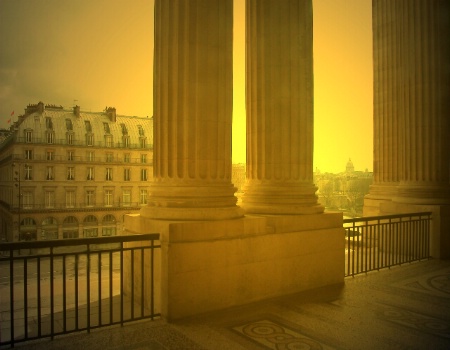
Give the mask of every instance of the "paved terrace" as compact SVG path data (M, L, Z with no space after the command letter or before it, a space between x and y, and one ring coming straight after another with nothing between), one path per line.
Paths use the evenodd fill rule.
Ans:
M169 324L163 320L148 321L94 330L89 333L79 333L22 344L17 344L16 348L37 349L154 349L212 349L216 350L265 349L450 349L450 261L428 260L345 279L345 286L338 286L252 304L185 320Z

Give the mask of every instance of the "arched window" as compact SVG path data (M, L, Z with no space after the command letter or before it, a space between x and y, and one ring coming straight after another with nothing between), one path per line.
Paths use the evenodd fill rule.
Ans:
M19 236L19 240L23 241L23 240L27 241L36 240L37 238L37 228L35 220L29 217L27 217L22 220L21 220Z
M58 239L58 224L56 219L52 217L47 217L49 218L45 218L42 222L41 237L42 240L49 240Z
M94 237L98 237L98 222L96 217L92 215L87 215L89 216L86 216L83 222L83 235L85 238Z
M105 216L104 217L102 221L102 236L115 236L116 234L116 220L114 216L110 214L109 214Z
M71 238L77 238L79 237L78 224L79 224L77 218L73 216L69 216L64 219L62 226L63 233L63 237L64 239Z

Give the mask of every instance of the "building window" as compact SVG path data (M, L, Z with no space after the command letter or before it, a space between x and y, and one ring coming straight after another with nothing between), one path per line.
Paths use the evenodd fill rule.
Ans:
M76 199L75 195L75 191L73 190L68 190L70 191L66 191L66 207L69 208L74 208L75 206L75 199Z
M46 176L46 180L54 180L54 170L53 166L48 166L47 169Z
M110 128L108 123L104 122L103 124L104 128L104 132L108 134L110 133Z
M28 191L24 191L23 193L22 200L22 205L24 209L32 209L33 207L34 199L33 192Z
M32 166L27 164L26 164L24 168L25 172L25 180L32 180L33 178L32 170Z
M50 217L45 219L44 219L42 223L41 238L43 240L53 240L58 239L58 226L57 222L55 218Z
M113 160L113 154L111 153L107 153L106 156L106 162L112 162Z
M28 143L32 143L33 141L33 132L30 130L26 130L25 133L25 142Z
M67 160L70 161L74 161L74 151L68 151L67 154Z
M87 180L94 180L94 168L92 167L88 167L87 170Z
M124 181L130 181L130 170L129 168L125 168L124 171Z
M140 138L140 148L146 148L146 139L144 138Z
M92 131L92 129L90 121L86 120L85 121L85 129L87 133L93 132Z
M87 159L90 163L91 162L95 161L95 157L94 152L90 151L88 152L87 153Z
M54 132L47 132L46 135L47 144L53 144L54 142Z
M55 192L53 191L45 191L45 208L54 208L55 204Z
M47 151L46 154L46 160L50 161L54 160L54 151Z
M74 180L75 178L75 168L73 167L68 167L67 170L67 180Z
M123 123L120 124L122 132L123 135L127 135L128 133L128 131L126 125Z
M89 146L93 146L94 144L94 135L92 134L86 134L86 145Z
M147 203L147 190L145 189L141 189L140 192L140 204L142 205L146 205Z
M115 236L116 234L116 220L114 216L110 214L109 214L105 216L102 221L102 236Z
M71 216L65 218L62 225L63 233L63 237L64 239L73 238L77 238L79 237L78 228L78 221L75 217Z
M126 163L130 163L131 159L130 155L131 154L128 153L124 154L124 162Z
M147 181L147 169L141 169L141 181Z
M131 190L123 190L123 205L126 206L130 206L131 204Z
M46 124L46 128L51 130L52 128L53 130L53 125L51 117L47 117L45 118Z
M31 150L25 150L25 159L30 160L34 159L33 158L33 151Z
M104 201L105 206L112 206L113 204L113 191L111 190L105 190L104 192L105 196Z
M106 168L106 181L112 181L113 176L112 175L112 168Z
M112 135L105 135L105 146L110 148L113 147L113 140Z
M141 154L141 163L147 163L147 155L145 154Z
M95 198L94 196L95 194L93 190L87 190L86 193L86 206L94 206L94 202Z
M84 219L83 224L84 227L83 231L84 237L88 238L91 237L97 237L98 235L98 227L97 229L98 223L96 217L92 215L89 215Z
M68 145L73 145L74 141L74 134L72 133L67 133L66 136L66 141Z
M71 119L66 119L66 129L69 131L73 130L73 126L72 121Z
M130 137L128 136L123 136L123 147L125 148L129 148L130 146Z

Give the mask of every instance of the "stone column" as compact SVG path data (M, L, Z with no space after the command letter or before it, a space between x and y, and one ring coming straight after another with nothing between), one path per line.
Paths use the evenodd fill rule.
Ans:
M246 99L247 121L247 184L244 190L242 205L247 213L270 214L310 214L323 212L323 207L318 204L313 178L313 47L312 0L246 0Z
M383 0L373 0L374 64L374 184L365 202L365 216L375 200L392 200L398 203L423 204L450 204L449 165L450 134L449 130L450 102L450 24L448 20L450 16L450 4L446 1L408 0L397 1Z
M372 20L373 30L373 154L373 173L374 181L369 194L365 197L364 206L364 215L378 215L380 211L380 204L391 200L396 195L401 173L402 143L402 130L400 126L400 115L402 111L402 101L400 89L402 78L402 68L403 54L401 49L402 17L397 9L402 6L401 1L379 0L373 2Z
M450 7L449 1L409 0L401 2L400 10L402 32L399 41L403 56L402 68L403 72L401 91L401 100L403 104L401 129L406 133L403 139L404 152L402 161L404 170L401 177L396 202L415 204L450 204L450 169L449 165L450 137Z
M148 218L159 219L182 220L187 219L204 220L229 219L243 216L243 211L236 205L235 188L231 182L231 134L232 112L232 64L233 0L191 0L187 1L167 0L155 0L155 49L154 72L154 181L150 189L148 205L141 210L141 215Z

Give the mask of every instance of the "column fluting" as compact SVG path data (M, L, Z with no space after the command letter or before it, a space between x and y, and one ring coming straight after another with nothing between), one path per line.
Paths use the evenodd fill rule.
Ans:
M401 177L396 202L419 204L450 204L450 168L449 164L450 136L450 7L449 1L403 0L399 8L402 19L402 31L400 41L403 54L401 97L401 101L403 105L401 117L401 128L404 132L402 166L404 170Z
M233 0L155 0L154 94L154 146L153 165L154 173L148 204L140 213L145 216L158 219L228 219L242 216L242 210L236 206L235 188L231 182L231 134L232 112L232 50L233 28Z
M318 204L315 187L313 183L313 51L312 0L246 0L246 101L247 123L247 183L244 190L242 205L247 213L274 214L303 214L323 212L323 207Z

